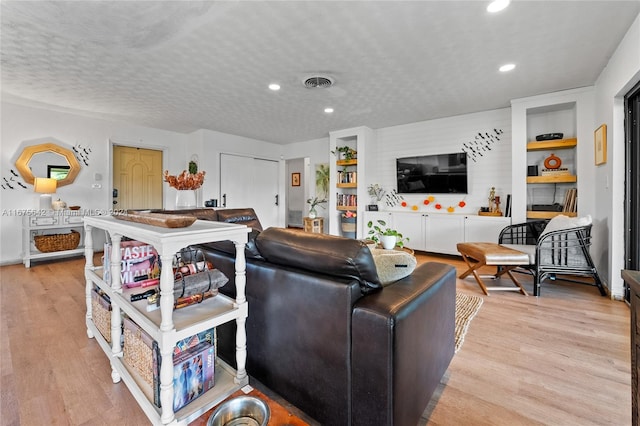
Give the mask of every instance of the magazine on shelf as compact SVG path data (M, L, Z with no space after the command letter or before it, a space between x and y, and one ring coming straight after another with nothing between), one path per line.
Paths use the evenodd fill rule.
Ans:
M121 241L120 245L121 251L121 284L125 287L147 287L153 285L159 284L160 270L160 265L158 253L153 246L139 241L132 240L128 241ZM110 261L112 244L108 242L104 244L103 267L103 280L110 284L111 280L110 269Z
M185 395L185 385L176 383L176 373L179 373L178 380L182 380L190 373L186 372L182 376L185 367L184 364L177 369L179 360L192 359L196 352L207 356L202 359L203 373L202 392L196 395L198 396L215 386L214 378L216 353L216 329L212 328L189 337L178 341L173 352L174 373L174 411L180 408L175 408L181 402L185 404L193 400L193 394L190 389ZM159 375L162 359L157 342L153 341L153 359L154 383L153 381L154 404L161 408L160 395L160 382ZM178 394L179 389L183 394ZM192 363L188 367L193 368Z

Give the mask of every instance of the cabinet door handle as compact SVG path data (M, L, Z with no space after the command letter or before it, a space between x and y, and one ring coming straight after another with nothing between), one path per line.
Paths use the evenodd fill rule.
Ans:
M226 207L226 194L227 193L223 194L222 199L222 207Z
M275 197L275 205L278 206L279 204L279 194L276 194Z

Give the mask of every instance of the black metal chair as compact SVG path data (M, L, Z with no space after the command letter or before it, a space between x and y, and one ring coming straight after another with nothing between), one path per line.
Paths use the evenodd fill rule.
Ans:
M591 244L591 224L582 226L548 232L543 232L549 221L543 220L511 225L502 230L499 237L499 244L528 253L531 264L522 268L533 275L534 282L533 295L539 296L542 282L546 279L556 280L558 275L562 275L561 280L586 284L595 285L604 297L607 293L588 250ZM571 279L575 276L593 277L593 283Z

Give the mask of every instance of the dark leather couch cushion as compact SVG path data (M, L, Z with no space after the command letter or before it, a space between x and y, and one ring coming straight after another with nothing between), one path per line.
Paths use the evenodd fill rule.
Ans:
M248 259L257 259L264 260L256 247L255 240L261 231L253 228L248 235L248 241L245 246L245 257ZM234 256L236 252L235 245L231 241L228 240L222 241L201 244L196 247L212 250L216 250Z
M289 229L270 227L258 235L256 239L256 245L261 255L268 261L276 264L295 267L306 270L341 277L355 279L359 283L362 293L366 294L382 288L370 250L362 241L324 234L306 233Z
M217 220L222 222L233 223L240 223L259 231L263 230L262 226L253 208L244 208L242 209L229 209L217 210Z

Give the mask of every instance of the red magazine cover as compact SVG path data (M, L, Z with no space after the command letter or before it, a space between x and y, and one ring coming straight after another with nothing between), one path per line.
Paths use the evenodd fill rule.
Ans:
M121 282L124 287L134 287L147 286L159 283L160 271L160 266L158 253L153 246L139 241L132 240L128 241L121 241L120 245L121 249ZM103 264L105 265L104 274L104 279L109 282L110 281L109 266L111 251L111 243L106 243L105 247Z

